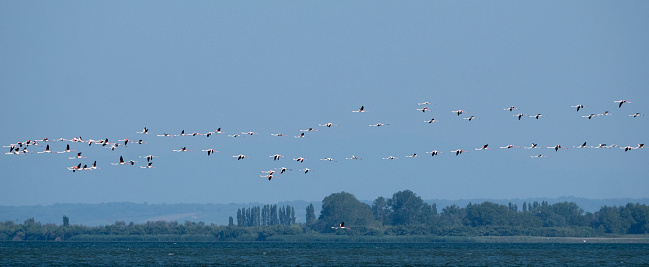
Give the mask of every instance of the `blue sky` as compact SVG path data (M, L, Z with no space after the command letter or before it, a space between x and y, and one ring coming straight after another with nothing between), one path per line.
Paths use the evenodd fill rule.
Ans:
M5 109L0 115L2 145L47 137L51 139L79 137L86 139L142 139L149 144L121 146L114 150L72 142L71 146L88 159L70 160L71 154L37 154L45 148L32 146L28 155L1 155L0 205L115 202L182 203L278 202L288 200L320 200L331 193L345 191L369 201L408 188L425 199L511 198L574 196L592 198L649 197L648 152L645 148L626 152L620 149L572 149L583 142L636 146L647 141L648 117L628 117L635 112L647 113L649 74L649 21L647 1L536 2L530 1L413 1L409 2L211 1L176 2L170 1L6 1L0 2L0 90ZM227 135L165 138L154 135L214 131L220 127L228 134L253 131L261 134L234 138ZM268 182L259 172L284 166L294 170ZM72 173L65 168L81 163L90 165L96 159L100 170ZM543 147L562 145L569 150L498 148L505 145L528 146L533 142ZM271 132L295 136L310 126L321 131L306 133L307 138L274 137ZM110 166L121 157L140 161L133 166ZM152 169L139 169L148 154L156 155ZM517 121L513 113L544 114L539 120L527 117ZM588 119L580 116L607 111L614 115ZM51 150L64 150L66 142L51 143ZM210 157L200 150L210 148L221 151ZM416 111L425 100L432 112ZM278 153L287 156L276 162L267 156ZM458 148L469 151L457 157L449 152ZM433 158L424 152L434 150L446 153ZM622 99L631 101L620 108L612 101ZM460 117L450 112L458 108L469 112ZM193 152L179 153L171 151L185 146ZM152 135L135 134L148 126ZM474 151L486 143L494 150ZM327 122L341 125L329 128L317 126ZM238 161L231 156L240 154L251 158ZM351 113L362 105L370 112ZM358 161L344 160L353 154L363 159ZM299 157L308 158L303 164L290 160ZM426 156L419 158L405 158L412 153ZM587 105L579 112L569 106ZM521 108L512 112L502 110L510 106ZM297 171L305 167L313 170L307 174ZM391 124L383 127L368 127L377 123ZM430 125L424 122L432 118L439 121ZM329 156L337 162L320 161ZM381 160L392 155L399 160ZM530 158L541 153L547 158ZM463 120L473 114L477 120Z

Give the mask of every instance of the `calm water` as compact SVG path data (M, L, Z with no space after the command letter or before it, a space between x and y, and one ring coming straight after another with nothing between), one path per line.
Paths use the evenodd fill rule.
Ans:
M455 265L462 266L489 265L549 265L592 266L649 265L649 245L645 244L529 244L421 243L408 244L400 243L266 243L244 242L104 242L0 242L0 266L17 265L164 265L170 266L185 265L247 265L254 266L295 265L346 266L371 265Z

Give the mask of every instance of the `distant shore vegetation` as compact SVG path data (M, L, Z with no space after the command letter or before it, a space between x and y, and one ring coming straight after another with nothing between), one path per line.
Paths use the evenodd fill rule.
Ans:
M370 205L361 202L352 194L346 192L334 193L324 198L319 216L315 216L313 204L307 207L305 223L296 223L295 210L292 206L263 205L239 209L234 217L230 216L228 225L206 224L202 222L152 221L140 224L117 221L113 224L101 226L86 226L69 223L73 219L63 215L61 224L42 224L31 218L21 224L10 221L0 223L0 240L6 241L252 241L303 242L611 242L649 242L649 205L629 203L623 206L604 206L594 213L586 212L573 202L563 202L552 204L541 202L523 203L522 208L513 204L503 205L490 202L470 203L465 207L451 205L438 210L435 204L428 204L409 189L392 194L391 198L379 197ZM340 227L343 221L345 227Z

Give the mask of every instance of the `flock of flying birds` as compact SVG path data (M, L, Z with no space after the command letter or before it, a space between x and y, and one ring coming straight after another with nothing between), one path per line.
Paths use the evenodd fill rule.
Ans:
M83 140L80 136L69 139L60 138L55 140L45 138L38 140L30 140L14 143L4 147L10 148L6 155L26 155L33 153L27 148L36 146L41 147L44 143L45 149L34 153L41 154L77 154L68 158L72 160L85 158L82 153L70 148L70 143L83 143L89 145L101 146L113 150L129 144L148 144L142 140L121 139L111 143L108 138L100 140ZM183 129L179 135L167 134L157 134L158 137L201 136L209 137L213 135L226 134L219 127L216 131L204 133L186 133ZM273 170L260 171L264 174L259 176L269 180L292 169L284 167ZM79 164L67 167L71 172L99 170L96 160L90 166ZM155 168L152 161L158 156L148 155L139 157L146 159L147 164L138 167L145 169ZM616 148L616 145L599 144L595 146L587 146L587 142L572 148ZM57 151L50 150L50 144L55 142L67 142L65 150ZM230 134L229 137L235 138L248 135L259 135L257 132L250 131ZM132 160L126 161L121 155L118 162L109 165L135 165L136 161ZM512 115L520 120L524 117L539 119L543 114L528 115L520 113ZM423 102L417 104L424 107L415 109L424 113L433 111L426 107L431 102ZM580 117L591 119L596 117L613 115L608 111L601 114L591 114ZM307 132L320 131L312 128L300 130L300 133L293 138L303 138ZM618 147L626 151L644 148L644 143L636 146L630 146ZM274 161L278 161L286 156L278 154L268 156ZM219 151L210 148L201 150L209 156ZM425 153L434 157L445 152L434 150ZM241 154L231 156L241 161L250 157L246 155ZM567 148L559 145L545 147L556 151ZM468 151L461 149L449 151L457 156ZM328 122L318 126L327 128L340 125ZM533 142L531 145L523 148L528 149L544 148ZM176 152L191 152L185 146L171 151ZM624 103L632 103L625 100L614 101L620 109ZM149 129L144 127L142 131L135 133L149 136ZM451 111L459 116L468 112L460 109ZM498 147L504 149L520 148L522 146L510 145ZM474 150L487 150L493 148L486 144ZM383 123L369 124L370 127L378 127L390 125ZM362 106L357 110L353 110L354 113L369 112ZM586 106L580 104L570 107L575 108L578 112ZM306 159L301 157L291 159L302 164ZM513 106L503 109L507 111L512 112L519 109ZM272 133L269 135L281 137L289 136L281 133ZM358 156L353 155L345 160L361 160ZM475 115L462 118L470 121L476 119ZM397 157L389 156L381 159L388 160L400 159ZM414 153L404 157L411 158L422 156ZM535 158L542 158L547 156L541 154L529 156ZM635 117L644 116L638 112L627 116ZM299 172L309 173L310 168L302 168ZM336 161L332 158L328 157L319 160L328 161ZM438 122L432 118L423 122L429 123Z

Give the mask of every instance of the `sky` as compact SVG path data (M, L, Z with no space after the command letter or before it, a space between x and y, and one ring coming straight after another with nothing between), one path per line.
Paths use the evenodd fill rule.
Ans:
M271 203L296 200L319 201L330 194L345 191L364 201L409 189L424 199L527 198L572 196L591 198L649 198L648 149L625 151L618 148L647 142L648 116L628 117L636 112L649 115L649 22L647 1L407 1L0 1L0 97L5 104L0 116L0 142L4 147L20 141L79 137L114 142L125 138L147 142L111 148L60 141L29 146L27 155L0 155L0 205L47 205L57 203L145 202L150 203ZM67 144L87 158L69 159L75 152L40 154L48 143L53 151L63 151ZM161 137L157 134L208 133L219 128L225 135ZM66 168L80 163L90 165L96 160L99 170L71 172ZM261 172L282 167L292 169L268 181ZM617 144L617 149L575 149L585 141L590 146ZM111 166L120 158L139 161L132 166ZM151 169L143 169L145 155L155 155ZM227 135L250 131L260 134L233 138ZM293 138L309 127L320 131L305 132L305 138ZM211 148L220 151L208 157L202 150ZM611 116L581 117L610 111ZM543 114L539 119L512 116ZM523 149L535 142L543 149ZM275 154L285 155L277 162L268 156ZM450 152L458 148L467 151L458 156ZM615 100L629 100L619 109ZM468 112L459 116L451 112L460 109ZM491 150L474 150L488 143ZM241 160L232 157L241 153L249 157ZM190 152L172 152L185 146ZM355 154L363 160L345 160ZM424 152L443 151L435 157ZM365 106L366 113L351 112ZM327 121L340 126L322 127ZM300 156L308 159L303 162L292 161ZM558 145L569 149L546 149ZM369 127L377 122L390 125ZM145 126L149 134L138 134ZM585 105L581 111L570 106ZM425 105L431 112L418 111ZM270 136L279 132L289 137ZM423 157L408 158L413 152ZM519 110L503 110L513 105Z

